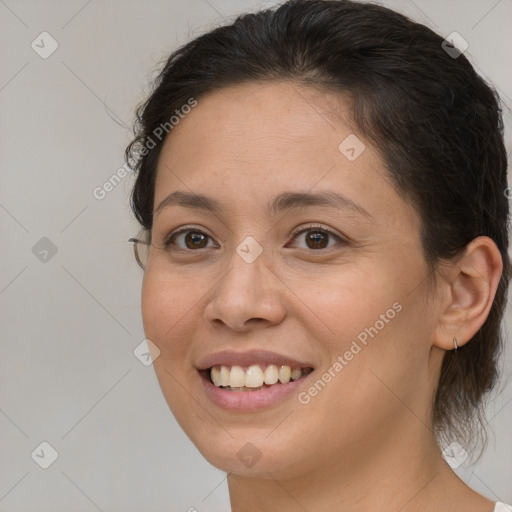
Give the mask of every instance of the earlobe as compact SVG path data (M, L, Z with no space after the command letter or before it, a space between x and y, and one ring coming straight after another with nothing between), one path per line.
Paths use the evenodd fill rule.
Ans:
M484 323L490 311L503 270L503 264L500 252L493 240L488 237L480 236L471 241L467 246L463 254L452 267L451 278L447 280L446 285L449 299L440 312L439 320L434 342L435 345L446 350L454 350L468 342L476 333Z

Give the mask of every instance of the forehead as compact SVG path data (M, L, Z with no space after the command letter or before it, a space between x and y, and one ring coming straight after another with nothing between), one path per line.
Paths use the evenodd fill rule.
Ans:
M200 151L214 144L220 148L231 147L231 155L258 149L258 144L264 144L268 147L279 147L283 144L300 142L306 140L316 139L311 150L316 151L321 147L321 138L325 139L324 149L334 142L336 150L338 136L346 131L354 131L349 125L352 106L348 99L325 90L312 87L284 82L239 84L223 88L206 94L198 99L197 106L176 125L165 142L165 146L176 146L172 139L180 139L180 144L194 132L196 139L188 141ZM326 139L326 135L333 135L338 132L334 140Z
M361 204L366 203L365 209L377 213L381 207L390 207L395 202L404 202L395 190L379 154L356 133L351 122L352 103L346 98L328 91L298 84L271 82L273 83L239 84L212 92L198 99L198 105L181 120L165 140L158 164L155 194L155 207L169 194L178 189L215 196L223 204L239 201L247 205L258 204L266 207L269 197L292 191L302 192L328 189L339 192Z
M176 171L186 163L188 178L200 168L203 172L203 179L221 176L226 179L233 174L240 177L245 169L249 169L252 179L276 177L275 171L279 170L279 176L294 175L297 179L316 168L316 174L326 171L326 163L337 165L342 157L338 145L355 130L349 124L351 104L341 97L335 98L333 94L313 87L283 82L239 84L213 91L198 99L198 104L191 112L183 117L165 140L159 160L157 181L172 177L169 167ZM368 163L371 158L368 151L365 159Z

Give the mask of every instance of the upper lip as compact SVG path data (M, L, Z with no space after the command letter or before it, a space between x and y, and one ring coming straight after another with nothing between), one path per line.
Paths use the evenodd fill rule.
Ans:
M201 358L197 365L198 370L206 370L216 365L235 366L233 365L247 366L255 364L262 364L287 365L293 368L297 367L306 368L313 368L312 363L305 361L300 361L290 356L269 351L255 350L248 350L243 352L227 351L220 351Z

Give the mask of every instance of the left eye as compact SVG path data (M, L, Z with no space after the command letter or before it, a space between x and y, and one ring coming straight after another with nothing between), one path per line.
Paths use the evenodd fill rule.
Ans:
M306 234L304 239L306 244L306 249L313 249L318 250L326 249L333 246L332 245L328 247L325 244L329 242L329 237L334 237L339 242L344 242L340 237L329 230L322 228L314 227L310 227L295 233L293 237L294 240L300 236L298 235Z
M208 240L213 241L211 237L199 230L190 228L180 230L170 235L165 243L165 248L168 249L173 245L177 245L179 249L190 250L207 248ZM306 246L301 248L320 250L328 248L332 246L325 245L329 243L329 237L334 238L339 242L343 242L343 239L328 229L316 227L310 227L294 233L292 240L296 239L301 235L306 234L305 240ZM175 241L182 237L185 243L185 247L176 244ZM213 246L219 247L217 243Z

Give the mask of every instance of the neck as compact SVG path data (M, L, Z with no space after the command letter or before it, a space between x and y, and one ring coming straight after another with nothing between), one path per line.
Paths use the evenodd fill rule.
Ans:
M425 512L435 510L478 512L491 512L494 507L493 502L482 497L467 487L443 460L439 449L430 431L422 426L417 429L415 436L406 437L396 431L392 442L380 439L343 455L335 454L332 460L322 461L316 466L308 465L309 470L301 472L299 467L295 474L283 478L276 472L262 472L254 476L229 473L228 483L232 512L261 512L271 510L282 512L326 511L347 512L367 512L371 510L394 510L402 512Z

